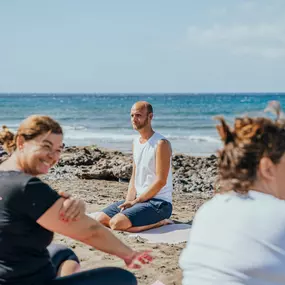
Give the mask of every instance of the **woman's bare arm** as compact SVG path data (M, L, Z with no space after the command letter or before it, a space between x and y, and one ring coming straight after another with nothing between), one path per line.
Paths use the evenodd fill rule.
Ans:
M53 232L56 232L74 239L82 242L104 252L117 256L125 260L136 253L132 249L127 246L112 234L112 232L103 226L95 220L85 215L78 220L66 223L58 219L58 214L65 199L61 198L55 202L53 206L46 211L37 221L41 226Z

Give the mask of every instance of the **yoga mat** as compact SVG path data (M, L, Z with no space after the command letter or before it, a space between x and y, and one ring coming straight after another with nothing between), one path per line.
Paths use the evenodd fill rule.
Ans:
M130 233L129 236L132 237L140 237L146 239L148 242L153 243L160 243L175 244L187 241L190 233L191 225L185 224L170 224L158 228L152 229L138 233Z
M185 224L178 224L172 223L174 224L169 224L158 228L152 229L138 233L129 233L129 236L134 238L139 237L146 239L149 243L160 243L175 244L187 241L190 233L191 225ZM86 214L92 218L95 218L98 213L100 212L93 212L93 213Z

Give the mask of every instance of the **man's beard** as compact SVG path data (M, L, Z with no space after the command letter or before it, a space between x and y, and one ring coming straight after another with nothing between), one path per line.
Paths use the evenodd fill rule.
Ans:
M136 129L139 130L143 129L146 125L147 127L148 122L148 118L146 118L144 122L139 125L135 125Z

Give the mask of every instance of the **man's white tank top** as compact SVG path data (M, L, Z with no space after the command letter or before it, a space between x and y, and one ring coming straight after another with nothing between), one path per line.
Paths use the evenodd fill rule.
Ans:
M157 145L159 141L166 138L159 133L155 132L152 136L147 142L143 144L139 141L140 137L135 138L133 144L133 158L136 166L135 179L135 185L136 191L138 196L145 192L149 187L156 179L156 153ZM173 189L172 178L172 159L170 156L170 167L168 175L166 184L153 198L161 199L168 202L172 203L172 193Z

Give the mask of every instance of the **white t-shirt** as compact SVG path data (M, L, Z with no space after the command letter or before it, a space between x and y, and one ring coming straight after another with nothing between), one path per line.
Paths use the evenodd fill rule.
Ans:
M155 132L149 140L145 143L141 144L138 137L134 140L133 145L133 156L136 167L135 178L135 185L136 191L138 196L147 191L150 185L155 182L157 177L156 172L156 153L158 141L167 139L159 133ZM166 201L172 203L172 194L173 190L172 177L172 166L171 168L172 160L170 156L170 166L169 170L166 184L153 198L165 200Z
M239 284L256 285L270 285L285 284L285 201L277 199L271 195L262 193L255 191L249 191L248 195L240 195L234 192L216 195L213 199L203 205L196 214L193 225L187 245L180 258L180 265L183 270L183 285L207 285L205 284L222 285L228 284L235 285Z

